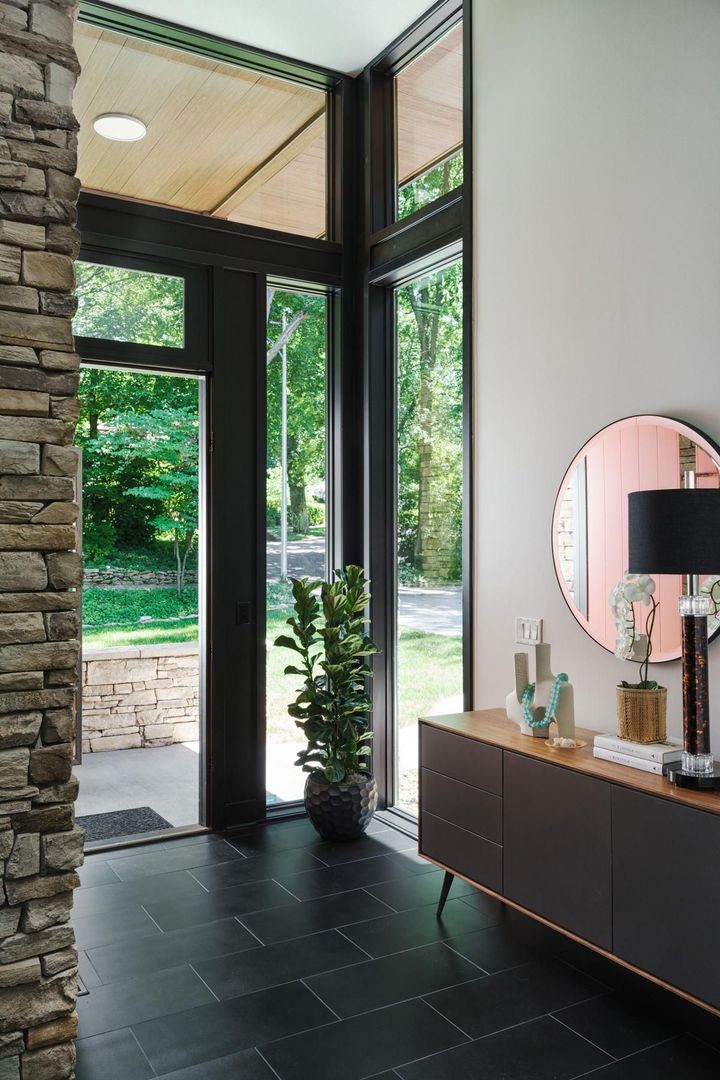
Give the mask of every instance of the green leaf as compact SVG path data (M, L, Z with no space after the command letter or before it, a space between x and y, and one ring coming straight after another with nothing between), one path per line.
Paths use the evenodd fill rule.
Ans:
M281 635L275 639L274 646L287 648L299 653L302 651L293 638L292 638L287 635Z

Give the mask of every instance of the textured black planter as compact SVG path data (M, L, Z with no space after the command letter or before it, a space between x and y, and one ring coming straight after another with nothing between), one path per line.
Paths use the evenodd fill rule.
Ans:
M377 807L378 791L375 778L361 776L338 783L330 783L311 774L306 780L304 801L308 816L318 833L326 840L339 841L356 839L365 832Z

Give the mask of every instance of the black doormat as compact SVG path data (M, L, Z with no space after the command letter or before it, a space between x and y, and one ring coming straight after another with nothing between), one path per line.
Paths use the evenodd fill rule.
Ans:
M173 829L171 824L148 806L137 808L78 817L77 824L84 828L86 833L86 841L106 840L164 829Z

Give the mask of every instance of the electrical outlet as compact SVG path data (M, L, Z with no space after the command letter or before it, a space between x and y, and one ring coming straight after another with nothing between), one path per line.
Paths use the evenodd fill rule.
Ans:
M517 644L528 645L536 645L542 643L543 639L543 620L539 618L521 617L516 617L515 624L515 639Z

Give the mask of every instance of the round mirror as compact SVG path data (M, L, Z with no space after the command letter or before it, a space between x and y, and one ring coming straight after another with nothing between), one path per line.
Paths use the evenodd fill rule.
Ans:
M627 519L628 493L639 490L690 487L720 488L720 448L706 435L686 423L667 417L646 415L627 418L613 423L593 436L574 458L563 479L555 504L552 535L554 564L561 590L576 620L596 642L614 653L616 630L608 595L627 569L628 550ZM674 660L681 656L681 621L677 608L678 598L687 588L682 576L656 578L658 609L653 642L653 663ZM708 619L708 634L716 636L720 627L717 615ZM718 578L701 578L703 591L709 590Z

